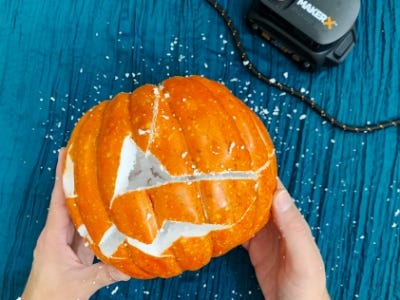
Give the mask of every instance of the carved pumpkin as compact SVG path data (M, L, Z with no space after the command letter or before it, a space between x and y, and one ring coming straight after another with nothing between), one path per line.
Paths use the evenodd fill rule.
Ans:
M249 108L229 92L223 85L199 76L185 77L171 77L158 86L148 84L137 89L132 93L120 93L112 101L104 101L87 112L77 124L68 143L63 175L63 184L71 217L78 231L85 239L98 258L135 278L172 277L186 270L196 270L207 264L211 258L221 255L251 238L269 219L272 196L276 188L277 170L273 144L263 124Z

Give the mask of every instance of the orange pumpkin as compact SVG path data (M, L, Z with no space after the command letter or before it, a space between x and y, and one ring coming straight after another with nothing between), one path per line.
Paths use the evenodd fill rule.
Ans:
M277 169L273 144L263 124L252 111L220 83L198 76L184 77L171 77L158 86L148 84L138 88L132 93L120 93L112 101L104 101L87 112L76 125L68 144L63 173L63 184L71 217L78 231L85 239L98 258L135 278L172 277L186 270L196 270L207 264L211 258L221 255L251 238L269 220L272 197L277 185Z

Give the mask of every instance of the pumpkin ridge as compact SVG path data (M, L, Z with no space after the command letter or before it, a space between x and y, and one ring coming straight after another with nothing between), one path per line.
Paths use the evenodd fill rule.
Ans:
M204 196L205 191L204 189L206 188L204 184L203 185L201 180L199 183L199 188L201 204L203 209L203 213L207 221L210 222L210 218L209 217L210 213L208 210L207 205L205 201L207 197L208 196ZM210 89L199 81L197 80L197 76L191 76L192 80L193 78L197 84L199 84L208 90L215 99L215 97L214 95ZM210 243L211 247L211 253L214 253L215 246L215 238L213 234L210 234L209 236L212 242ZM219 106L221 107L220 103L221 102L217 101Z
M239 130L238 123L233 114L231 110L228 110L229 105L240 103L242 105L244 105L238 98L234 96L230 90L225 86L221 84L200 76L195 75L191 77L196 84L200 85L203 89L207 91L211 98L213 98L215 102L218 106L218 110L223 112L222 115L226 116L231 126L233 127L231 132L234 132L235 136L235 140L230 143L229 147L228 152L231 156L231 161L240 161L241 164L245 163L245 166L241 165L241 166L236 165L236 169L243 170L250 170L253 164L251 155L250 151L247 147L243 147L242 151L246 151L240 155L245 157L235 157L232 155L232 151L235 146L241 145L245 145L242 132ZM218 93L215 89L216 89L222 92ZM227 99L225 98L230 97Z
M194 173L193 166L195 166L195 163L193 159L193 153L191 153L191 147L189 147L189 144L185 134L185 130L182 124L179 119L179 113L175 111L171 105L170 106L171 101L176 101L176 99L169 97L171 92L166 85L161 84L164 97L163 98L163 104L170 113L169 118L173 118L173 122L177 125L177 131L181 133L179 136L182 140L180 142L184 145L187 152L185 157L188 161L187 166L192 166L192 168L186 167L186 174L181 174L189 176ZM208 213L204 210L206 209L202 198L200 185L197 185L197 190L195 186L191 187L195 189L201 194L195 201L200 198L201 213L203 215L199 218L203 218L206 221L208 221ZM172 181L174 176L171 175L165 166L165 170L169 173ZM170 184L171 182L166 183Z
M181 133L180 136L185 146L185 149L188 149L187 154L183 157L187 157L190 162L190 166L195 166L195 162L194 162L192 153L190 153L190 149L188 141L185 134L184 135L185 130L180 121L177 113L170 104L172 100L173 101L176 101L176 99L171 100L170 97L170 92L167 87L160 83L158 92L164 91L163 92L162 96L158 95L159 97L159 104L161 103L167 107L171 114L167 117L174 119L174 122L180 127L176 130ZM193 169L186 166L185 170L186 174L193 173ZM171 174L172 172L169 171L167 167L163 165L164 169ZM156 127L154 132L157 132L158 127ZM149 148L148 152L152 153ZM182 159L184 154L182 152ZM157 122L157 120L154 121Z
M97 137L96 151L97 167L97 174L100 193L105 206L109 206L110 202L113 198L113 194L115 189L115 179L119 166L119 160L114 158L119 156L123 141L120 137L131 133L131 126L129 108L129 93L119 93L110 103L107 108L102 117L99 134ZM112 177L111 184L107 182Z
M184 133L184 129L178 117L176 112L172 107L170 104L170 101L165 101L168 107L171 112L171 117L173 117L179 126L183 133L182 135L184 143L185 143L188 154L189 155L187 155L191 162L191 165L194 167L195 163L193 159L193 155L190 150L189 146L188 141L185 134ZM209 220L209 212L208 212L204 202L204 199L202 191L202 185L200 181L198 181L198 199L200 199L201 208L204 219L208 222Z
M214 98L218 99L218 103L222 111L224 111L225 115L229 116L240 138L242 145L246 145L245 149L248 156L250 166L250 170L254 165L253 158L243 138L243 133L239 128L237 122L231 112L227 110L226 105L221 104L220 98L224 98L220 95L210 85L217 85L219 90L225 94L229 96L229 101L238 102L244 105L244 103L237 99L227 87L221 84L200 76L193 76L193 79L199 84L205 87ZM226 99L221 100L227 102Z
M96 164L96 178L99 192L102 202L103 200L104 206L108 208L108 206L105 201L104 198L106 198L103 189L100 185L102 185L102 180L98 166L101 166L101 159L100 157L101 151L97 150L100 148L101 140L98 138L103 135L103 132L107 129L108 131L108 122L107 116L111 114L112 112L112 108L115 104L116 103L115 99L112 99L109 104L107 109L104 110L101 117L101 121L96 138L96 142L94 147ZM107 210L107 211L110 215L110 210L108 209ZM116 95L120 97L121 94ZM110 216L110 220L112 220L111 216Z
M272 151L267 153L266 162L271 161L271 160L275 155L275 149L273 146L272 142L270 142L270 139L265 136L265 128L263 131L262 129L264 125L257 115L255 115L255 114L251 116L251 121L254 126L256 129L259 137L262 142L265 149L272 149Z
M83 221L81 213L77 205L77 200L78 196L76 192L75 183L75 176L73 156L71 153L74 147L75 141L80 134L82 129L86 123L90 120L90 115L96 107L94 107L85 113L79 118L77 123L70 137L65 151L66 153L64 161L63 170L63 174L62 178L64 194L66 198L67 206L73 222L76 228L79 235L83 238L91 245L93 241L87 230L87 228ZM72 168L71 173L67 171L68 168ZM73 185L73 191L69 190ZM67 181L72 181L71 183L67 184ZM106 101L101 105L105 105ZM69 175L72 178L68 178Z
M93 120L97 118L97 121L102 118L102 115L110 102L106 102L106 103L95 107L88 115L87 120L86 126L82 127L82 131L76 137L73 141L75 150L76 157L73 157L74 163L77 167L75 170L75 174L78 173L79 169L80 162L85 158L86 158L87 152L78 152L78 149L85 149L85 147L81 144L88 145L88 142L93 143L97 143L97 136L99 131L93 133L91 126L93 126ZM108 210L104 207L101 212L96 212L96 214L100 214L106 219L108 224L112 223L111 217ZM98 238L98 234L93 234L92 230L99 230L96 227L90 228L87 226L86 227L90 236L96 243ZM92 189L96 189L98 192L98 180L97 176L94 176L92 184ZM78 206L81 211L81 203L80 205L82 194L81 196L78 192L78 196L75 202ZM86 226L89 216L84 213L80 215ZM93 173L97 175L97 159L92 169ZM90 147L91 150L96 153L98 149L95 147ZM79 180L77 180L75 188L79 189ZM99 193L98 201L103 203ZM73 177L77 177L76 175Z
M152 115L154 103L153 90L153 84L146 84L137 89L130 93L129 98L129 111L130 125L132 136L139 148L145 151L147 147L149 140Z
M184 89L188 93L194 93L191 96L182 98L182 105L176 103L178 101L169 101L171 110L176 116L176 120L180 125L183 137L188 147L188 151L193 162L192 168L194 172L204 169L210 169L209 166L202 166L200 159L200 155L204 156L200 150L204 152L211 152L211 149L205 148L205 147L198 149L199 135L203 135L206 136L210 132L205 132L203 128L201 128L201 121L205 124L210 124L210 122L206 123L204 121L205 118L200 115L206 112L205 104L208 99L205 97L201 97L202 90L196 89L195 82L189 78L180 77L175 80L172 78L165 81L164 86L171 89L170 93L174 96L170 97L174 99L178 97L182 97L180 89ZM196 117L193 113L195 109L200 116ZM212 140L209 140L207 146L213 146L210 144ZM194 153L195 150L198 153Z
M126 251L127 255L129 258L129 263L133 265L146 275L149 278L154 277L155 274L148 271L143 268L137 263L135 258L134 253L133 253L131 248L126 246ZM123 269L122 271L124 271Z

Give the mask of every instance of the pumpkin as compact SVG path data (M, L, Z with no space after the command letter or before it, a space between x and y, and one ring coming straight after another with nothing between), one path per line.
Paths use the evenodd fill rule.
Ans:
M266 224L270 216L272 197L277 185L277 169L274 148L268 133L263 124L251 110L220 83L198 76L168 78L160 85L143 85L131 93L120 93L114 99L102 102L84 114L74 128L67 146L63 172L63 185L69 212L77 230L100 260L114 266L132 277L143 279L158 277L172 277L186 270L196 270L207 264L212 257L220 256L249 239Z

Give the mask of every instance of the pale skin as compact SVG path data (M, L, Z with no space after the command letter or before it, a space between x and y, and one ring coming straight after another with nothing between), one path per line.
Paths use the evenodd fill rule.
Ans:
M306 222L297 209L283 185L280 183L274 198L272 210L273 218L257 235L243 245L247 249L262 291L266 299L271 300L311 299L320 300L330 299L326 288L325 273L323 261ZM113 267L100 262L93 264L94 256L83 240L77 233L68 214L61 181L62 163L58 163L56 173L56 179L52 195L47 221L38 239L34 254L32 268L21 300L51 299L88 299L99 289L115 282L129 280L130 277L124 274ZM61 149L59 158L59 162L63 161L65 153Z
M94 255L89 248L85 246L85 242L77 233L67 211L66 202L61 181L61 171L62 167L59 162L56 171L56 179L53 191L46 223L38 239L36 247L34 251L34 258L30 275L24 291L21 297L23 300L56 299L62 300L73 299L86 300L99 289L115 282L123 280L128 280L131 278L111 266L100 263L93 264ZM63 161L64 150L60 150L59 161Z
M318 248L312 236L311 231L307 223L295 205L291 197L279 179L278 181L278 188L274 196L272 208L272 218L263 229L260 230L253 238L243 245L248 251L252 263L255 269L257 280L266 299L271 300L315 300L326 300L330 299L326 286L326 278L324 264Z

